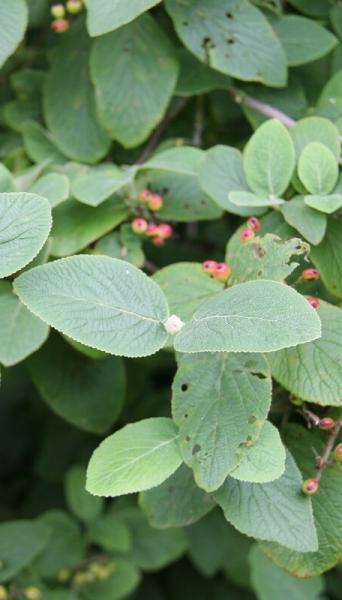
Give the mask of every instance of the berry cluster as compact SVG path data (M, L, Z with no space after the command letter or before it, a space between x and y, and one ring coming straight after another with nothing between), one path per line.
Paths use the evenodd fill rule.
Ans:
M255 232L256 234L259 230L261 226L260 222L258 218L254 216L251 216L247 221L246 226L241 229L240 234L240 239L245 242L249 240L254 238Z
M322 472L323 468L328 464L328 458L323 459L319 457L316 466L318 470L317 476L310 478L306 479L303 483L302 490L304 494L309 495L313 495L318 491L319 487L320 479ZM333 436L335 437L339 429L339 425L333 418L329 417L322 417L324 418L317 419L317 423L315 423L321 430L326 431L334 431ZM338 463L342 463L342 443L337 444L332 453L334 461Z
M84 8L83 0L67 0L65 5L60 3L56 4L51 7L51 13L53 20L51 23L51 28L57 33L62 33L66 31L70 26L70 22L68 18L66 18L67 14L71 15L75 15L79 13Z
M213 260L207 260L202 263L202 267L203 271L207 273L212 277L218 281L225 283L227 282L231 274L231 266L224 262L217 262Z
M135 233L149 237L154 245L159 246L163 245L166 239L172 237L173 230L170 224L164 223L157 224L153 223L148 223L146 219L141 217L137 217L131 222L132 229Z

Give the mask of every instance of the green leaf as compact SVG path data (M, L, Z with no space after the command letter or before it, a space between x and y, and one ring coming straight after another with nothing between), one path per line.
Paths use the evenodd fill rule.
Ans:
M112 570L112 574L105 578L96 580L85 585L82 590L82 599L89 600L97 600L101 598L101 600L119 600L131 594L138 585L141 577L139 572L135 567L135 566L126 561L120 559L116 559L107 563L109 571Z
M124 0L87 0L87 9L88 11L87 24L90 36L97 36L102 35L118 28L132 21L142 13L159 3L162 0L132 0L128 3Z
M163 220L173 220L181 222L191 222L205 220L217 219L222 215L222 211L211 198L204 193L200 186L199 181L197 176L163 172L154 170L149 172L148 180L153 191L160 192L164 199L164 205L158 213L158 217Z
M175 349L182 352L209 352L213 351L248 352L268 352L310 341L320 336L320 321L315 311L304 298L293 289L280 283L266 280L259 280L236 285L220 293L213 299L207 301L196 311L191 322L187 323L177 335L175 339Z
M314 209L327 214L330 214L336 211L342 207L342 193L332 193L328 195L308 195L304 197L304 201L306 205Z
M293 227L307 240L312 244L316 245L320 243L324 237L327 225L327 219L326 215L307 206L304 200L303 196L295 196L292 200L287 202L281 207L281 211L287 223Z
M342 96L341 86L342 80L342 68L333 74L333 75L325 84L321 93L318 100L318 106L323 107L326 105L335 105ZM335 5L337 9L340 9L339 5Z
M282 541L278 539L278 543L263 543L262 548L279 567L288 571L296 577L310 577L319 575L330 569L340 562L342 557L342 525L341 521L342 501L340 492L342 483L342 473L338 464L331 464L324 471L320 483L320 489L312 498L312 503L315 522L317 529L319 546L318 551L307 553L290 551L278 544ZM312 476L314 469L314 460L313 449L321 457L326 440L319 433L310 431L298 425L292 424L284 432L285 443L288 445L303 473L304 478ZM299 534L303 533L303 528L300 524L297 530Z
M260 549L257 545L253 545L250 553L251 573L253 588L257 594L258 600L274 600L275 597L278 600L308 600L321 600L324 589L324 580L320 577L316 577L304 580L293 577L275 565Z
M31 261L39 252L47 238L51 227L51 216L50 205L46 199L34 194L20 193L2 193L0 196L0 278L5 277L21 269Z
M74 256L41 266L24 273L15 280L15 290L23 302L35 314L63 333L82 343L109 353L133 357L151 355L164 345L167 335L163 322L168 318L168 308L165 297L158 285L137 268L123 261L107 257L85 256Z
M287 58L288 65L292 66L296 66L311 62L327 54L338 44L338 40L333 34L311 19L306 18L298 15L282 15L284 16L271 20L272 26L284 47Z
M312 248L310 256L315 265L319 270L324 284L330 293L337 298L342 298L342 245L341 222L332 218L329 218L325 238L318 246Z
M7 192L14 192L16 188L14 179L10 171L1 163L0 164L0 193Z
M162 529L172 527L185 527L199 520L213 508L215 504L212 498L206 493L198 487L194 481L192 471L185 465L181 465L174 474L160 485L150 490L140 493L139 503L141 507L146 515L151 526Z
M313 194L327 194L333 190L337 182L338 176L338 164L336 159L332 152L325 146L318 142L314 142L307 145L302 152L298 164L298 175L308 191Z
M6 366L11 366L23 360L41 346L47 338L49 329L47 325L32 314L20 301L13 293L11 284L8 282L0 282L0 363Z
M160 484L171 475L180 466L182 459L177 445L178 433L176 428L171 419L161 417L141 420L139 422L127 425L103 441L93 454L88 467L87 480L87 490L94 495L107 496L116 496L149 489Z
M268 413L271 399L271 380L269 374L269 368L263 356L246 354L240 355L223 353L219 354L195 354L179 356L179 367L173 385L172 410L174 420L179 427L179 443L183 458L186 464L193 469L196 483L202 488L210 492L221 486L227 476L241 461L248 446L257 440Z
M94 93L89 76L88 69L90 46L90 40L83 27L83 19L74 23L69 31L63 34L61 43L54 53L51 67L47 74L43 99L45 119L56 144L63 154L74 160L90 163L94 163L107 154L110 144L110 139L96 120Z
M85 544L79 526L72 517L62 510L51 510L39 516L39 523L51 529L51 543L49 543L37 560L35 567L41 577L48 578L53 578L57 577L61 570L75 567L76 564L80 562L83 557L85 549Z
M316 142L325 145L333 153L337 160L339 160L340 154L340 149L339 132L336 126L329 120L321 117L308 117L296 123L290 130L290 134L294 144L297 160L299 159L303 151L307 145Z
M123 512L122 516L129 527L132 538L132 547L127 558L134 564L145 571L155 571L162 568L181 557L187 549L187 540L184 531L176 528L164 530L151 527L142 511L134 507Z
M295 166L295 155L292 140L286 128L277 119L273 119L267 121L261 125L251 137L244 151L244 156L243 163L247 181L251 189L258 195L277 198L281 196L287 188L290 182Z
M276 87L285 85L286 79L286 60L284 51L278 39L274 34L268 22L261 12L245 0L228 0L224 3L220 0L213 0L209 3L205 0L166 0L166 9L173 20L176 31L186 47L202 61L214 69L242 80L255 81ZM253 36L249 35L253 28Z
M85 173L82 173L73 180L72 187L72 193L74 198L87 205L96 207L119 190L133 181L134 175L134 170L129 169L122 171L113 165L103 165L100 167L89 167Z
M0 524L0 554L2 562L2 566L0 574L0 583L5 582L11 579L19 572L30 564L43 550L49 541L50 536L50 532L49 528L38 522L26 520L18 520L4 522Z
M104 503L103 499L91 495L85 490L86 480L86 469L79 466L75 466L68 470L65 479L65 494L68 507L72 513L82 521L87 522L95 520L101 513L104 507Z
M101 547L108 552L112 553L117 552L124 553L128 552L132 545L131 535L127 525L120 516L114 513L108 512L89 525L88 527L87 536L90 542L92 542Z
M55 164L63 164L66 159L56 146L54 139L49 132L42 127L37 123L32 121L30 122L25 122L22 128L22 133L25 150L29 157L34 162L39 163L50 160Z
M231 524L244 534L262 540L275 541L287 548L304 552L316 551L318 545L310 498L301 493L302 479L300 472L291 455L287 453L285 472L279 479L268 483L253 483L241 482L232 478L228 477L222 487L214 493L214 497L223 510L226 518Z
M271 366L273 376L279 383L293 394L306 401L315 403L324 406L342 406L340 380L342 348L342 309L320 300L320 305L318 312L322 325L322 338L293 348L269 354L268 358Z
M229 474L234 478L241 481L257 483L266 483L278 479L284 473L286 454L278 431L269 421L265 421L258 438L254 444L246 447L241 463Z
M143 266L145 259L144 253L142 248L143 238L133 232L130 224L124 224L118 232L111 233L101 238L96 244L94 249L94 253L109 256L127 261L136 266L141 267Z
M166 297L169 305L171 314L175 314L185 321L189 320L201 304L206 300L214 296L223 289L223 284L210 277L205 273L200 265L196 263L185 263L179 262L170 265L159 270L153 276L154 281L160 286Z
M264 209L258 209L242 207L238 207L229 201L229 193L235 190L242 190L248 192L248 186L245 177L241 153L234 148L221 145L217 145L206 152L203 161L199 167L199 181L202 188L218 205L229 212L243 216L254 214L259 215L264 213Z
M310 16L318 17L327 16L330 6L325 0L289 0L289 3L300 11Z
M61 257L79 252L92 243L116 227L126 219L128 215L128 209L120 199L116 196L107 200L97 207L91 207L74 200L69 200L56 207L53 213L52 246L51 252L54 256Z
M281 198L258 196L257 195L247 191L233 191L229 193L228 197L230 201L238 206L257 207L271 207L283 204L285 202Z
M28 12L25 0L18 0L14 3L9 4L7 0L0 0L0 67L4 63L9 56L13 53L24 36L27 25L28 17Z
M199 165L205 153L200 149L189 146L182 146L168 149L157 153L149 160L139 167L141 169L153 169L177 173L187 175L193 175L197 176Z
M144 141L163 117L176 84L178 72L178 64L168 38L149 14L144 14L131 23L110 34L95 41L91 56L91 73L94 84L100 121L113 138L126 147L134 147ZM119 56L121 60L113 61L112 56Z
M300 263L294 262L290 262L291 256L298 256L308 254L310 246L298 238L294 238L284 241L276 235L268 233L262 237L256 236L250 243L242 243L240 238L239 229L228 241L225 260L231 266L232 270L230 281L231 284L242 283L246 281L260 279L274 280L281 282L289 276Z
M122 409L125 393L125 371L121 359L114 357L109 357L94 361L74 349L57 335L52 335L46 345L29 360L28 364L30 373L34 383L40 393L42 398L55 413L68 422L86 431L99 434L106 432L118 418Z
M212 69L198 60L189 52L185 48L181 48L177 54L180 65L180 70L175 93L177 96L190 97L196 95L200 95L218 89L228 89L232 84L231 79L227 76Z
M69 196L69 179L65 175L57 173L49 173L44 175L37 180L30 189L30 193L35 193L49 200L51 207L54 207L66 200Z

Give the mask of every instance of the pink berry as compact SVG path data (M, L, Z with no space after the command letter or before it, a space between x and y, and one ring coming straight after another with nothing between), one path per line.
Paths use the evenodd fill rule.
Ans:
M259 231L261 226L260 222L258 218L254 216L251 216L247 221L247 227L251 229L251 230L255 232Z
M337 462L342 462L342 443L340 443L335 447L334 452L334 457Z
M229 264L223 262L219 262L214 269L213 274L214 279L224 283L227 282L231 274L231 268Z
M207 260L202 263L202 270L209 274L213 275L215 269L217 265L217 262L213 260Z
M66 31L69 27L69 21L66 19L56 19L51 22L51 28L57 33L62 33Z
M305 269L302 273L302 279L305 280L309 281L312 280L317 280L320 276L320 274L318 270L314 268L307 268L309 269Z
M336 423L335 424L335 420L329 417L325 417L319 420L319 428L322 430L330 430L334 428Z
M156 224L150 223L147 227L146 233L149 237L153 237L158 235L158 227Z
M149 209L152 211L157 211L161 209L163 205L163 201L162 197L158 194L152 194L149 199L148 202Z
M63 5L61 4L56 4L51 7L51 14L54 18L55 19L59 20L64 18L65 14L65 9Z
M304 494L309 495L316 493L319 487L319 482L317 479L313 478L308 478L310 479L306 479L303 483L302 490Z
M164 245L164 241L166 241L161 237L157 235L156 237L153 237L152 242L155 246L160 246Z
M146 233L148 226L147 221L143 218L138 217L133 220L131 225L132 229L135 233L140 234Z
M307 300L311 305L313 308L318 309L320 305L320 300L318 298L311 296L307 298Z
M140 191L138 195L138 200L141 202L148 202L151 196L151 192L147 189L144 189Z
M163 224L158 225L158 235L163 239L167 239L171 237L173 233L173 229L172 228L169 224L165 223L161 223Z
M253 238L254 236L254 231L248 227L244 227L240 232L240 239L243 241L247 241Z

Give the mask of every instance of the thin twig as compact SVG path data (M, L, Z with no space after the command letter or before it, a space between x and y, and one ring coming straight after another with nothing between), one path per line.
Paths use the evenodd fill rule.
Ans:
M282 124L289 128L293 127L296 123L296 121L281 111L274 107L245 94L234 88L229 89L229 93L237 103L248 107L270 118L278 119Z
M145 260L144 267L145 269L151 273L155 273L158 269L158 268L155 264L148 260Z
M164 133L168 127L174 120L187 104L190 98L181 98L175 104L166 115L157 128L146 145L140 156L136 162L136 164L142 164L147 161L159 143Z
M336 424L333 430L329 434L322 456L319 457L317 461L317 472L315 478L319 481L322 476L324 469L328 463L330 458L330 455L334 447L342 426L342 419L340 419Z
M204 125L204 100L203 96L198 96L196 102L196 109L194 123L194 128L192 140L192 144L197 147L202 147L202 141Z
M310 428L312 425L317 426L318 426L320 422L320 417L311 411L304 407L300 407L302 408L297 409L297 412L303 416L307 422Z

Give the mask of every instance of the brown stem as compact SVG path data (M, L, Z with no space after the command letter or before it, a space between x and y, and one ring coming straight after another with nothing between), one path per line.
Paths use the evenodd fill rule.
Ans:
M304 407L300 407L297 411L298 412L304 417L310 427L313 425L318 426L320 422L320 417L311 411Z
M324 469L328 463L332 451L334 447L342 426L342 419L340 419L336 424L333 430L329 434L323 453L317 460L317 472L315 477L318 481L321 479Z
M155 273L158 269L158 268L155 264L148 260L145 260L144 266L145 270L146 270L151 273Z
M196 109L194 123L194 128L192 140L192 144L197 147L202 147L202 141L204 125L204 107L203 96L198 96L196 102Z
M168 127L183 109L187 104L190 98L181 98L175 104L166 115L157 128L146 145L136 163L137 164L142 164L147 161L159 143L164 133Z
M274 107L245 94L234 88L229 89L229 93L237 103L248 107L270 118L278 119L282 124L289 128L293 127L296 123L296 121L281 111Z

